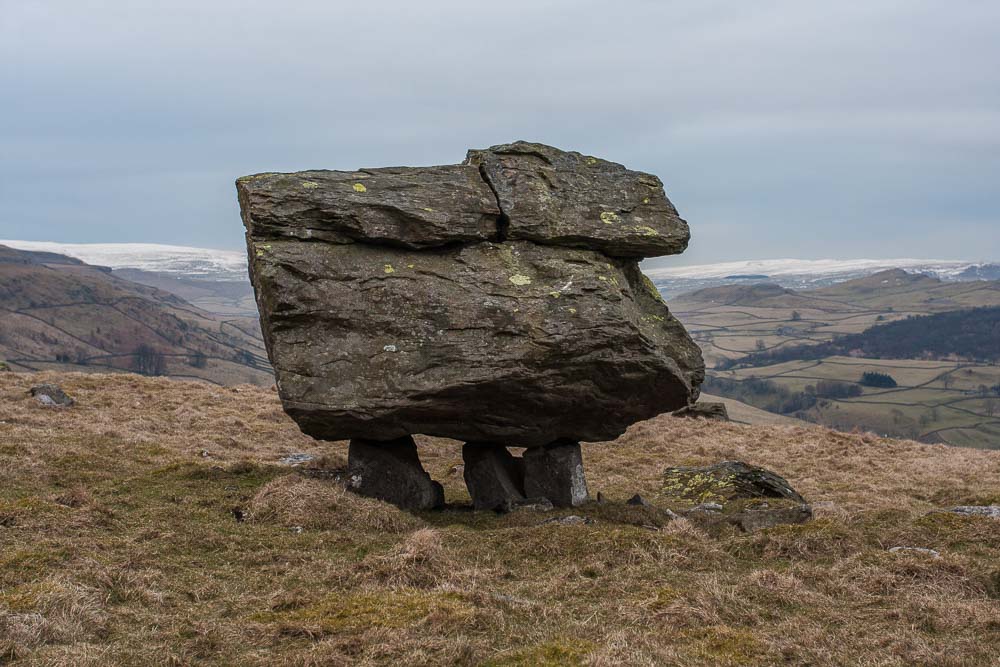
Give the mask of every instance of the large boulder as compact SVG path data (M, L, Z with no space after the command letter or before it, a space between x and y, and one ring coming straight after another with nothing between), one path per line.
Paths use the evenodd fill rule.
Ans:
M687 227L665 197L658 179L608 162L535 144L516 144L471 152L467 165L261 175L238 179L237 185L263 330L284 407L306 433L318 438L390 440L415 433L532 448L558 441L599 441L617 437L631 424L695 401L705 371L700 351L639 270L638 257L681 252L687 240Z

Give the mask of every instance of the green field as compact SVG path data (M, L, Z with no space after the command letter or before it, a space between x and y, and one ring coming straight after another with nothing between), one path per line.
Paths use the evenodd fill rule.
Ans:
M713 368L726 360L739 359L751 353L788 346L827 342L839 335L859 333L870 327L914 315L924 315L979 306L1000 305L1000 284L992 282L945 283L933 278L891 271L825 288L797 291L767 285L712 288L680 296L668 303L673 313L682 321L703 350L710 377L742 381L754 378L771 381L792 392L803 392L820 381L830 380L857 384L865 371L888 373L900 385L893 389L863 388L863 395L854 398L822 399L815 407L789 415L843 430L858 429L928 442L996 449L1000 447L1000 398L994 394L982 395L982 389L1000 384L1000 367L953 360L915 360L869 359L841 356L727 370Z

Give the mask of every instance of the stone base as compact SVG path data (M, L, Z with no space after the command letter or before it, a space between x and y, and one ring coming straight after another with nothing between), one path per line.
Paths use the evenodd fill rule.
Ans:
M413 439L409 435L394 440L384 441L357 439L350 440L348 463L349 488L362 495L387 501L407 510L426 510L442 507L444 503L443 488L440 483L433 481L421 465Z
M505 447L499 444L470 442L463 445L464 476L475 510L504 510L524 500L524 463L522 459L513 457Z
M582 455L579 443L568 441L558 441L544 447L528 449L523 456L524 464L524 492L527 497L545 497L558 507L571 507L580 505L587 501L589 496L582 461Z

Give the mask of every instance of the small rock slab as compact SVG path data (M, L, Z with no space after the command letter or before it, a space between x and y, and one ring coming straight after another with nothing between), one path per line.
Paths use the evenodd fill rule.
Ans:
M502 212L508 222L507 237L512 240L526 240L542 244L596 249L614 257L649 257L681 253L686 248L690 235L688 226L665 195L662 182L655 175L629 170L620 164L570 151L564 151L542 144L520 141L467 152L467 163L479 167L483 177L496 194Z
M41 404L48 407L69 407L75 404L75 400L65 393L62 388L57 385L51 384L43 384L34 386L30 390L30 394Z
M699 402L680 409L672 413L673 417L691 418L696 419L698 418L715 421L730 421L727 409L724 403L718 402Z
M506 447L498 444L469 442L464 444L463 449L464 470L463 475L476 510L502 510L524 500L524 463L522 459L513 457Z
M1000 520L1000 505L992 505L988 506L959 506L948 510L949 512L966 516L978 516Z
M409 435L389 441L375 441L356 438L350 441L348 460L348 488L362 495L387 501L407 510L426 510L439 508L444 505L444 493L441 484L432 480L420 463L415 442Z
M582 452L578 442L559 441L548 446L529 449L524 453L524 483L525 495L529 497L545 497L558 507L573 507L585 503L589 498L582 460Z
M895 554L913 554L927 556L934 558L940 558L941 556L939 552L933 549L919 547L899 546L895 546L888 549L888 552Z

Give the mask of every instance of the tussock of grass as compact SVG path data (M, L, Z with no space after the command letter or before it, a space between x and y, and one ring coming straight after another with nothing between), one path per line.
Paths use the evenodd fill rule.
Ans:
M411 529L419 525L419 520L388 503L359 496L347 491L340 483L306 478L293 473L278 477L264 485L253 497L248 506L250 520L259 523L271 523L290 528L382 531L399 532Z
M274 393L256 388L223 389L201 384L129 376L0 374L0 663L15 656L26 664L67 665L160 664L323 665L427 664L741 665L996 665L1000 636L1000 521L930 511L1000 497L1000 453L957 449L793 426L754 427L661 417L636 425L615 442L584 446L590 492L602 491L608 502L552 512L476 513L458 508L416 515L348 493L326 473L343 465L347 443L314 443L284 417ZM730 458L773 469L815 505L816 521L743 534L735 530L712 534L685 519L670 520L656 509L624 505L635 492L654 500L669 466L705 465ZM449 473L461 459L460 443L419 437L422 462L453 502L469 502L461 475ZM24 398L32 383L61 383L79 402L70 410L49 411ZM297 451L315 455L312 470L294 471L278 461ZM543 521L572 513L595 520L589 525L556 525ZM926 547L940 552L940 559L914 552L888 553L891 546Z

